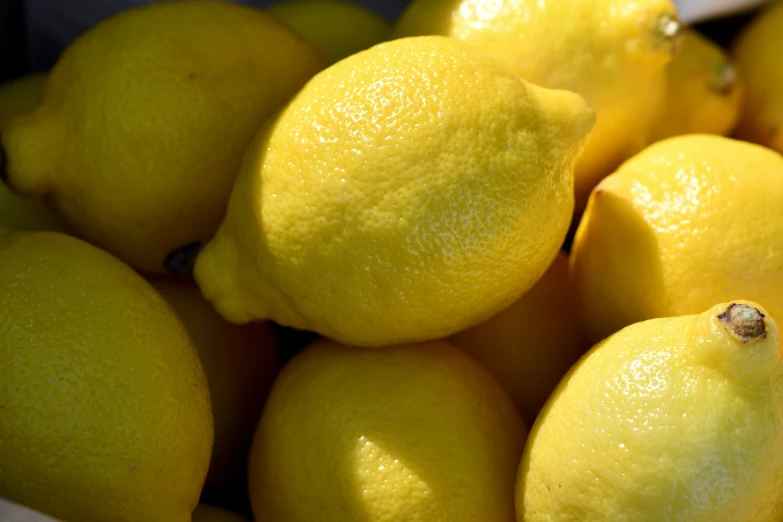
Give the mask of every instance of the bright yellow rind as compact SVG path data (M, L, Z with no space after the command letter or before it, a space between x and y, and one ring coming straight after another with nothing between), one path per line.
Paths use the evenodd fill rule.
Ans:
M650 320L627 327L596 346L562 381L534 425L518 475L517 516L518 522L548 522L665 520L671 522L778 522L783 516L783 502L778 492L783 475L783 416L783 363L778 354L778 331L774 320L759 304L737 300L765 313L766 337L745 345L730 335L717 319L729 303L714 306L702 314Z
M351 345L380 345L442 337L488 318L523 294L543 274L562 244L573 208L573 165L593 125L594 115L581 97L567 91L552 91L521 82L506 66L450 38L420 37L385 43L341 61L315 77L259 136L248 153L221 230L198 257L195 273L204 295L232 322L271 319L281 324L314 331Z
M527 430L507 397L486 371L459 350L440 341L372 350L348 347L322 340L296 356L282 371L274 387L257 431L250 460L249 485L255 519L292 522L378 522L385 521L438 522L514 522L513 483Z
M652 130L651 139L655 141L678 135L697 133L727 135L733 130L738 120L744 92L744 86L739 72L725 51L693 29L686 29L682 48L678 56L667 66L667 95L663 110Z
M665 140L653 145L626 163L596 188L577 232L572 250L572 269L580 312L593 339L599 340L625 326L650 318L691 314L739 296L763 303L774 316L783 316L783 159L777 152L752 144L712 135L688 135Z
M746 84L746 93L741 116L736 132L738 138L761 144L783 153L783 69L778 66L783 50L783 2L773 2L767 9L763 11L744 29L735 42L732 55Z
M624 160L643 148L649 142L648 131L658 115L665 92L665 66L676 54L679 46L675 5L669 0L650 0L643 2L629 2L625 0L508 0L491 2L472 0L414 0L395 25L395 37L435 34L456 38L504 61L522 79L545 87L570 90L583 96L596 111L597 123L589 144L577 163L575 182L577 213L582 211L591 189Z

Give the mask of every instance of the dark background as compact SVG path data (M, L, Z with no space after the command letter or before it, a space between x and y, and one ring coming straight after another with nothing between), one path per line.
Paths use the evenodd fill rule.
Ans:
M0 81L7 79L24 72L26 64L26 55L23 44L24 38L22 18L23 0L0 0Z

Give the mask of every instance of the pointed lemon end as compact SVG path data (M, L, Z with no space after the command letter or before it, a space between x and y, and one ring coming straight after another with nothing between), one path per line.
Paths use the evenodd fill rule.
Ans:
M233 242L219 234L201 250L195 260L193 275L203 295L227 321L239 324L248 322L251 318L247 314L238 293L241 291L234 276L238 268L238 254Z
M532 85L533 90L537 93L542 106L556 132L564 143L581 151L586 144L595 125L596 119L595 111L582 96L571 91L546 89Z
M248 261L241 253L233 236L221 230L197 255L193 272L196 281L203 295L227 321L237 324L243 324L257 320L266 320L270 318L270 304L275 292L262 281L253 263Z
M32 197L41 197L51 193L51 182L55 166L60 164L58 158L62 152L54 125L35 112L17 117L7 124L0 133L0 177L11 189L20 194Z

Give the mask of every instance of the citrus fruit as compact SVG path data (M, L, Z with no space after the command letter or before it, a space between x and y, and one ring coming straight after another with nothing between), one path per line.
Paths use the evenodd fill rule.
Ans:
M760 146L715 135L687 135L658 142L625 163L618 171L602 181L593 193L576 235L571 254L571 268L579 308L589 335L597 341L628 325L651 318L699 313L716 303L742 297L762 303L775 316L783 316L783 160L777 152Z
M213 432L207 384L195 349L174 312L158 293L125 264L106 253L75 238L51 232L1 232L0 245L0 399L0 496L33 508L66 522L186 522L197 505L209 464Z
M317 75L260 134L248 153L219 233L197 257L195 274L203 293L231 322L270 319L286 326L312 330L350 345L381 345L442 337L484 320L511 303L534 284L554 258L566 234L573 207L573 165L592 128L593 114L581 97L566 91L552 91L521 82L505 65L453 39L435 36L395 40L345 59Z
M142 271L182 273L193 268L181 254L182 246L208 240L219 226L245 150L264 121L283 105L324 64L314 49L274 17L246 6L211 0L188 0L157 3L124 11L94 27L67 48L51 72L42 101L34 112L14 120L3 130L2 144L7 162L5 173L9 185L22 195L46 197L76 233Z
M650 128L657 116L664 98L666 85L666 66L677 53L680 43L680 28L674 3L669 0L649 0L641 3L618 0L413 0L397 23L393 34L398 37L432 34L449 36L469 44L502 60L524 80L549 88L566 89L583 95L596 112L596 125L588 146L579 159L575 174L576 208L579 213L583 208L591 189L620 163L646 145Z
M296 356L282 371L275 384L255 436L249 470L250 493L255 519L294 522L379 522L394 521L429 522L514 521L514 480L527 431L513 406L489 374L466 355L446 343L434 341L375 350L343 346L329 341L319 341Z
M336 0L289 0L270 6L269 11L280 19L315 47L330 65L342 59L389 39L391 32L391 25L385 20L368 9L358 4Z
M783 418L779 415L783 404L783 363L778 354L778 334L775 322L759 305L744 300L718 305L700 314L649 320L628 327L595 346L561 383L534 425L520 470L518 493L518 520L526 522L639 522L643 521L698 522L777 522L783 515L783 503L778 493L783 473Z

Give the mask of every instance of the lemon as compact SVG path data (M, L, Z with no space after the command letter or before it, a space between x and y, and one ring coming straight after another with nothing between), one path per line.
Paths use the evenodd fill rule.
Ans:
M40 73L21 77L0 85L0 126L5 124L17 115L32 111L36 107L40 100L46 83L47 74Z
M213 432L207 384L195 350L178 318L167 304L140 276L110 255L75 238L51 232L3 232L0 237L0 406L0 495L68 522L187 522L197 504L209 463Z
M575 183L577 212L582 209L593 186L624 160L647 144L649 130L660 109L666 86L665 67L677 52L680 41L676 9L671 0L649 0L642 2L620 0L414 0L400 18L393 33L396 37L430 34L440 34L461 40L504 61L523 79L545 87L571 90L584 96L596 112L597 122L591 140L576 166Z
M485 322L451 336L448 341L463 349L490 371L511 398L528 424L532 424L540 409L565 373L590 347L591 343L585 331L578 313L572 287L568 277L568 256L561 252L543 276L532 288L513 304Z
M627 325L650 318L691 314L739 296L763 303L774 316L783 317L783 161L778 153L756 145L712 135L690 135L668 139L653 145L626 163L596 188L575 237L571 260L578 305L589 334L597 341Z
M42 102L33 113L15 120L1 134L7 158L7 175L10 186L26 196L46 196L79 235L145 272L187 272L189 263L178 252L183 245L208 240L220 224L242 156L260 126L322 66L322 60L310 46L272 16L252 8L219 1L195 0L159 3L125 11L91 29L68 48L52 70Z
M441 341L371 350L343 346L330 341L319 341L296 356L282 371L275 384L255 436L249 468L250 495L255 519L292 522L473 522L477 521L508 522L514 521L514 479L527 431L513 406L489 374L459 350Z
M725 51L695 30L687 28L684 32L683 46L679 54L667 67L667 93L663 111L654 126L651 135L654 141L678 135L694 133L704 133L726 135L733 130L738 120L743 96L743 85L737 69Z
M746 84L746 92L736 136L742 139L758 143L783 153L783 70L778 66L780 57L783 53L783 2L774 2L746 27L736 40L732 54Z
M270 6L269 11L283 21L315 47L330 65L342 59L389 39L391 32L391 25L385 20L361 5L337 0L290 0Z
M382 345L442 337L481 321L513 302L543 274L565 238L573 206L573 164L593 124L593 114L582 98L570 92L546 90L521 81L501 63L451 39L436 36L405 39L379 45L339 62L316 76L264 130L249 151L221 228L197 259L196 276L204 295L233 323L267 318L353 345Z
M239 515L229 511L213 506L205 504L200 504L193 513L192 518L192 522L246 522L246 519Z
M654 521L681 522L778 522L783 515L779 486L783 477L783 456L779 450L783 441L783 363L778 354L778 333L776 324L759 305L745 301L717 305L698 315L656 319L629 326L598 345L563 379L532 429L520 470L517 497L519 522L631 522Z
M41 231L64 231L64 227L58 217L54 214L45 201L20 196L12 192L4 183L0 183L0 226L16 230ZM33 110L39 101L46 81L46 74L37 74L20 78L0 86L0 129L4 126L14 117ZM0 174L2 174L4 158L0 149Z
M229 478L243 475L254 429L261 414L266 396L278 371L279 359L274 331L269 324L257 323L240 326L229 323L218 314L201 295L193 281L159 277L150 279L150 283L171 305L188 332L196 348L208 381L215 427L215 437L210 467L205 486L207 491L226 488Z

